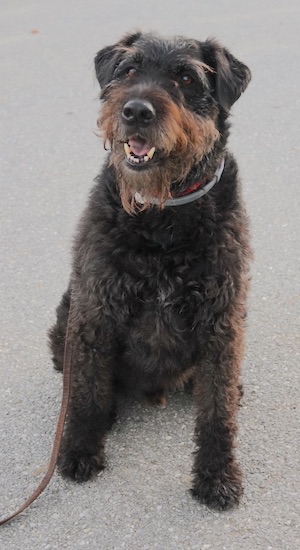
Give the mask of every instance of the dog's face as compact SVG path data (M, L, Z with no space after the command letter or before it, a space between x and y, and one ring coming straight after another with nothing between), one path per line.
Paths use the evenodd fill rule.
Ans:
M154 35L137 33L125 37L119 42L100 51L95 58L96 74L102 89L103 109L98 123L104 134L104 139L110 142L112 149L111 161L116 169L123 206L129 212L133 212L137 206L135 202L135 193L139 192L144 198L143 209L150 205L151 198L156 197L161 206L169 196L172 183L183 181L193 166L210 153L219 137L218 120L220 113L225 117L231 106L245 89L250 79L250 70L212 39L204 42L177 37L170 40L163 40Z

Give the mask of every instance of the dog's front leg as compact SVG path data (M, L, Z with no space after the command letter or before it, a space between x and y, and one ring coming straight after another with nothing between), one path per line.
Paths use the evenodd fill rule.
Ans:
M227 315L216 326L215 334L210 337L206 350L207 352L205 358L198 367L196 377L195 395L197 400L198 412L196 428L196 442L197 448L194 466L194 479L193 494L202 502L215 509L223 510L238 504L242 491L241 472L235 460L233 449L236 430L236 416L239 397L239 380L240 364L243 352L243 321L239 315Z
M105 441L105 436L112 423L114 412L113 377L113 354L106 350L93 347L92 342L87 343L82 336L82 332L87 333L87 328L83 327L77 337L73 347L73 376L71 398L67 422L58 463L59 470L63 476L70 478L79 482L86 481L105 467L104 445Z

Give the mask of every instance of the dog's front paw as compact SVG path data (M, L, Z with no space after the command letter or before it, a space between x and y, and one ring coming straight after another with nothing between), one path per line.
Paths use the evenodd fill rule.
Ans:
M102 454L98 456L85 453L78 451L68 451L61 454L58 461L58 467L59 471L63 477L68 478L77 482L83 482L87 481L96 475L97 473L105 468L105 462L104 457Z
M242 479L241 473L237 465L233 465L228 473L226 470L213 475L206 475L198 472L195 477L192 493L200 502L205 504L212 509L223 511L238 505L241 496L243 492L241 477Z

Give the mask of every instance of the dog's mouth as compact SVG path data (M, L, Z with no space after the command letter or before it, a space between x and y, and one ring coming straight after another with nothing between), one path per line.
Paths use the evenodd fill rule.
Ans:
M123 145L126 157L126 160L130 167L137 168L147 167L154 162L153 158L156 151L156 147L152 146L146 139L138 135L131 136Z

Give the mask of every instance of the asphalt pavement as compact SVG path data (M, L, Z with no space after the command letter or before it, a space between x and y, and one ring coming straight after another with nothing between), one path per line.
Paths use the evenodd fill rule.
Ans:
M52 367L47 347L46 331L55 319L55 309L69 277L72 234L105 154L101 142L95 135L99 90L93 71L93 57L100 48L114 42L125 32L132 29L155 30L165 35L184 34L201 40L214 35L252 69L253 81L233 109L230 146L239 161L255 250L249 311L246 352L243 368L245 395L239 415L238 456L243 469L245 492L239 509L218 514L195 502L190 495L195 410L186 393L171 395L167 409L156 409L128 401L120 402L121 417L110 434L107 447L108 469L94 481L80 486L63 480L56 474L46 491L25 514L0 530L0 550L174 550L293 550L300 547L299 418L300 220L299 160L300 0L222 0L161 0L124 2L93 0L0 0L1 125L0 242L0 299L1 317L0 340L0 515L17 508L37 485L48 461L61 395L62 378Z

